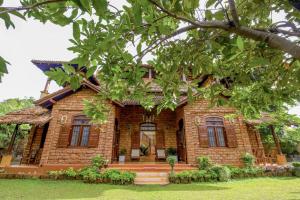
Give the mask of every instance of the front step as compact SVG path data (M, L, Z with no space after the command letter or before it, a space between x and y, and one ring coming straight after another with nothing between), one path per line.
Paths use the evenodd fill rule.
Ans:
M170 172L170 166L167 164L146 164L142 163L136 164L130 163L127 163L123 164L109 164L108 167L110 169L116 169L124 171L141 172ZM174 168L175 171L178 172L186 170L194 170L198 169L188 164L176 164Z
M136 176L134 183L137 185L164 185L169 184L168 175L168 173L164 172L138 172L137 171Z

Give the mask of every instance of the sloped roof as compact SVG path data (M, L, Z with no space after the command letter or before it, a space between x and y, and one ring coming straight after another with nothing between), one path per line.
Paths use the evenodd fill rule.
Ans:
M273 119L268 113L262 113L261 116L261 118L257 119L248 119L244 120L246 124L253 125L257 125L265 123L269 123L269 124L273 122L274 121L274 117Z
M47 108L54 104L55 102L60 100L76 92L69 86L67 86L62 89L48 95L36 101L35 100L35 104L43 107L47 107ZM83 80L81 84L81 87L87 87L93 90L93 91L98 92L100 91L100 87L94 84L87 80ZM119 102L115 101L112 101L116 104L120 106L123 106L123 104Z
M0 124L29 124L41 126L50 121L52 117L51 116L51 112L47 109L40 106L33 106L35 107L31 107L24 109L20 110L11 112L3 116L0 116Z

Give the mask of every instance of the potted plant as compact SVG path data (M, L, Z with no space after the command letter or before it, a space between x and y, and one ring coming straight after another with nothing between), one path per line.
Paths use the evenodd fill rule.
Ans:
M166 151L168 158L170 156L174 156L176 158L176 162L178 162L178 159L177 152L176 148L170 147L169 148L168 147Z
M122 148L119 153L119 162L124 163L125 161L125 157L127 150L124 148Z

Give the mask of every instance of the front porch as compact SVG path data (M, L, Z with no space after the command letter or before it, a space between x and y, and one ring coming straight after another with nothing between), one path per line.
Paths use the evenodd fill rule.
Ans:
M130 162L139 163L148 163L165 164L167 155L177 155L179 163L187 163L187 156L184 124L183 117L179 110L174 111L168 110L164 110L160 113L158 115L154 113L145 111L141 106L134 105L130 106L126 106L121 108L117 108L116 115L113 142L112 163L116 164L125 160L126 163Z

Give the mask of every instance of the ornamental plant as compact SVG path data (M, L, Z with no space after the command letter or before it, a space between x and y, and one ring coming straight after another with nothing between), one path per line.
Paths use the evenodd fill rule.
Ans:
M167 161L171 168L171 174L174 174L174 168L176 161L177 157L176 159L176 156L168 156L167 159Z
M246 154L243 154L241 158L245 166L245 167L249 168L253 167L255 163L255 158L256 160L255 156L249 153L244 153Z
M202 157L198 157L197 160L199 170L206 170L208 169L213 165L209 157L205 156L200 156Z

